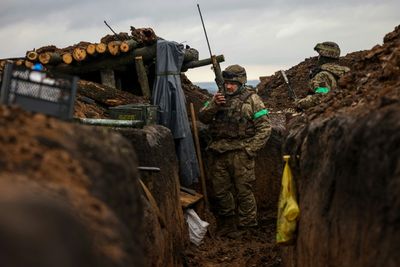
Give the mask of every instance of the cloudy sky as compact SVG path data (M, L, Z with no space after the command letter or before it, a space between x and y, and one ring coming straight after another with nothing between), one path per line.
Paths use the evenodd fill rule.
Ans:
M129 32L130 26L139 27L152 27L157 35L165 39L184 43L198 50L201 59L209 57L208 50L196 4L200 5L213 54L224 54L225 62L221 64L221 68L237 63L247 68L248 79L257 79L261 76L269 75L280 69L287 69L316 54L312 47L319 41L335 41L341 46L342 54L371 48L377 44L382 44L383 36L400 24L400 0L337 0L325 1L305 0L301 1L287 0L197 0L148 0L144 1L130 0L88 0L84 1L60 0L0 0L0 58L19 57L24 56L27 50L53 44L60 48L72 45L81 41L98 42L102 36L111 33L102 21L106 20L117 32ZM213 74L209 66L187 71L187 74L192 81L213 81Z

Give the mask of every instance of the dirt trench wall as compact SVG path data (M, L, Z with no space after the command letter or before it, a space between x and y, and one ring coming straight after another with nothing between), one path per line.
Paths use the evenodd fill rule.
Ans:
M334 116L326 119L316 120L307 126L301 127L292 127L284 148L294 155L299 154L301 160L292 162L295 180L297 184L301 214L298 226L298 236L294 246L283 249L283 266L356 266L386 266L391 267L400 266L400 216L398 211L400 207L400 106L399 101L379 107L361 115L351 114Z
M0 181L3 185L0 200L2 210L15 206L17 211L29 209L29 203L38 203L32 206L39 211L49 209L48 216L39 216L34 213L21 216L22 212L2 212L0 223L10 226L21 227L7 238L6 248L12 243L17 248L1 258L3 262L21 259L33 251L38 251L37 258L32 264L23 262L21 266L46 266L46 262L53 266L91 266L94 261L93 266L143 266L142 256L143 250L141 235L137 234L142 231L142 208L137 180L137 159L131 145L121 136L106 129L67 123L39 114L26 113L21 110L2 106L0 110ZM35 241L24 246L23 239L18 239L18 233L28 232L33 226L25 221L31 221L41 232L32 237ZM50 244L61 244L56 240L63 240L63 236L69 237L63 247ZM66 218L71 221L71 226L59 223L64 220L55 218ZM82 236L71 232L75 229L81 229ZM76 249L70 260L67 254L72 250ZM63 208L53 207L52 203L59 203ZM81 242L88 244L79 249ZM82 261L77 260L76 255L83 258ZM22 192L37 192L28 195ZM53 263L59 259L59 264Z
M119 132L129 140L137 152L138 158L139 166L152 167L160 168L160 172L155 172L141 171L140 176L142 180L147 186L157 203L160 213L160 218L154 216L154 208L147 202L145 209L144 225L145 241L145 254L147 266L182 266L182 254L188 242L188 235L186 223L184 219L179 196L180 186L178 173L179 169L177 158L175 152L175 145L170 130L165 127L158 125L152 125L139 129L119 129Z
M279 196L283 166L282 151L282 145L284 138L284 130L280 127L274 126L271 135L266 144L257 154L255 168L256 180L254 184L254 192L257 202L258 210L271 212L273 213L277 212L277 207Z

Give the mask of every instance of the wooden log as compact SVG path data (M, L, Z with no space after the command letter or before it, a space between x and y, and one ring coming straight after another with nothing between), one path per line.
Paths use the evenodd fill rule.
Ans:
M69 64L68 65L72 63L73 59L72 54L69 52L67 52L63 54L62 56L62 60L65 64Z
M115 106L133 103L149 103L142 98L144 97L136 96L127 92L93 82L82 80L78 80L78 93L89 98L94 100L98 103L105 106Z
M38 59L38 53L35 51L27 51L26 54L26 58L31 61L37 61Z
M24 65L24 60L22 59L17 60L15 61L15 65L20 66Z
M96 45L96 52L100 54L102 54L106 52L107 50L107 45L104 43L99 43L97 44Z
M142 56L139 56L135 57L135 62L136 70L138 78L139 84L140 84L143 96L149 98L151 97L151 94L149 86L148 79L145 66L144 65Z
M34 63L32 61L26 60L24 62L25 67L32 69L31 68L33 67Z
M187 71L188 69L200 67L212 64L211 58L206 58L206 59L194 61L186 62L184 62L182 67L181 70L183 72ZM224 62L225 60L223 55L217 55L216 58L218 62Z
M106 68L126 70L126 66L134 63L137 56L142 56L144 63L152 62L156 56L156 45L155 45L135 49L126 53L121 54L120 56L99 58L99 60L93 61L80 66L76 66L65 64L60 64L56 66L50 66L51 69L57 72L73 74L78 74L76 75L92 72L99 71ZM207 65L211 64L211 59L206 59L192 62L185 67L186 58L186 54L185 54L183 71L185 71L189 68L193 68ZM223 61L223 55L219 55L221 56L217 56L217 61Z
M96 44L88 44L88 46L86 48L86 52L88 55L92 55L92 56L96 54Z
M56 64L60 63L62 59L61 58L60 54L59 54L55 52L47 52L39 54L39 60L43 65L50 64Z
M108 50L111 55L115 55L114 56L119 54L120 53L120 49L121 41L112 41L107 44L107 46Z
M120 56L110 57L105 57L95 61L86 63L86 64L80 66L76 66L64 64L60 64L56 66L51 66L51 69L56 72L72 74L80 74L92 72L97 71L108 68L113 69L122 68L122 69L126 67L126 65L133 64L136 56L142 56L145 63L154 59L156 55L156 45L152 46L139 48L124 54Z
M73 58L77 61L79 62L85 60L86 58L86 49L81 47L78 47L74 48L74 49L72 53Z
M138 46L138 42L136 40L132 39L128 40L126 40L122 42L120 46L120 50L125 53L136 48Z

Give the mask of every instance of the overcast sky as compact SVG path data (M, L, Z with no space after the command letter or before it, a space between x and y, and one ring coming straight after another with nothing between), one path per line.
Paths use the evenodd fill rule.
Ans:
M137 28L151 27L159 37L172 41L183 42L199 51L201 59L210 57L196 3L200 5L213 54L225 56L225 62L221 64L222 68L232 64L240 64L247 69L249 79L257 79L261 76L270 75L281 69L287 69L316 54L313 48L317 42L334 41L340 45L343 55L351 52L368 49L377 44L382 44L384 35L400 24L400 0L348 0L322 1L306 0L302 1L286 0L197 0L148 0L144 1L128 0L87 0L83 1L61 0L0 0L0 58L17 57L24 56L26 51L48 45L55 45L60 48L72 45L82 41L97 42L110 31L102 21L106 20L117 32L130 32L130 25ZM209 66L187 71L188 77L193 81L213 81L213 74Z

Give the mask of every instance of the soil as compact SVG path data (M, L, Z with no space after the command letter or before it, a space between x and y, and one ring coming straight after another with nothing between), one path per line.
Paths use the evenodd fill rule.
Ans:
M208 220L211 224L210 229L212 236L209 234L204 238L204 243L199 246L191 245L185 253L187 266L201 267L231 266L235 267L250 266L254 266L279 267L281 262L279 248L275 243L275 234L276 216L274 213L268 214L264 212L260 212L259 223L259 227L255 229L251 229L247 231L240 237L236 239L232 239L225 237L217 237L215 230L215 220Z

